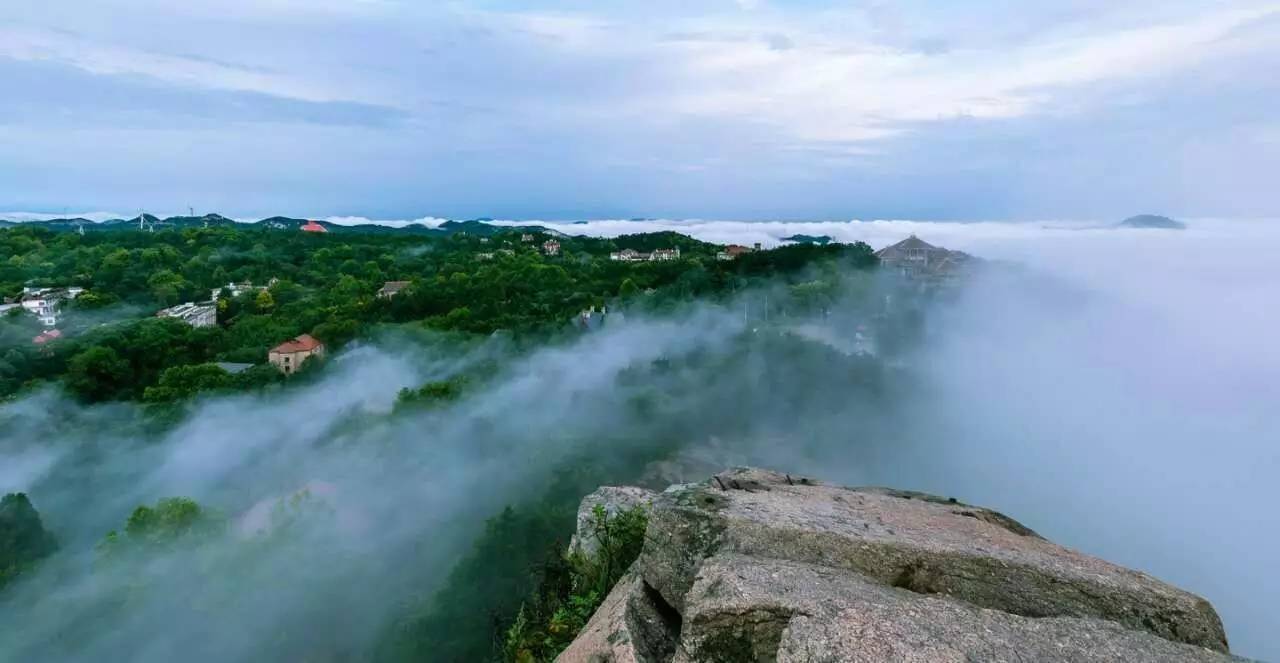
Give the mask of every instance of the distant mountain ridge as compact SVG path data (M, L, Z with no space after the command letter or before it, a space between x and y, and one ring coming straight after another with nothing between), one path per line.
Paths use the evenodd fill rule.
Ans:
M199 216L176 216L161 218L147 213L127 219L117 218L97 222L81 217L58 218L45 220L19 221L0 219L0 228L25 227L37 227L57 231L84 232L122 231L143 229L148 230L226 227L256 228L274 230L298 231L308 223L317 223L331 233L361 233L439 235L444 236L461 233L483 236L488 236L505 231L536 232L560 236L560 232L536 225L507 226L491 224L492 219L448 220L435 228L419 222L397 227L373 223L348 225L319 220L274 216L251 222L239 222L216 213Z

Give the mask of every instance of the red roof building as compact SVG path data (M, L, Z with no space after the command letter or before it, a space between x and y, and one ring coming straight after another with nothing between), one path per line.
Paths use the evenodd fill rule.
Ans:
M38 335L33 338L32 343L39 345L43 345L53 340L60 338L62 335L61 331L55 329L47 330Z
M278 345L270 351L274 353L289 354L299 352L306 352L313 351L319 347L323 347L323 343L308 334L304 334Z
M282 372L287 375L297 371L308 358L315 357L324 357L325 347L321 341L307 334L303 334L279 345L269 351L268 360Z
M312 220L299 228L305 232L327 233L327 229L316 221Z

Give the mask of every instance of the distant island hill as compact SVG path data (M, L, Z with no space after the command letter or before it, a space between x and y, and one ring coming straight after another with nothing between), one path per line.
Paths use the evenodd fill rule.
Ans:
M1165 216L1150 214L1143 214L1130 217L1120 222L1117 227L1124 228L1153 229L1174 229L1181 230L1186 228L1185 224L1181 222Z

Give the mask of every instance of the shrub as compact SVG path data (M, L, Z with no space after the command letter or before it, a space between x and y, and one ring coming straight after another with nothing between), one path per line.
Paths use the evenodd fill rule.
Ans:
M610 515L602 505L594 508L591 532L599 545L591 556L578 551L550 558L544 566L539 586L522 606L515 621L507 630L503 643L502 659L514 663L529 663L552 661L569 645L586 624L612 588L637 558L643 546L649 511L643 506Z

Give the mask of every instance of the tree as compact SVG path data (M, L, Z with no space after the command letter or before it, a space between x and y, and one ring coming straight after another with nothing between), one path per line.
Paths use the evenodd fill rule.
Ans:
M619 297L626 299L633 297L640 291L634 280L630 278L624 279L619 288L618 293Z
M166 402L188 398L202 391L229 388L233 383L232 376L226 371L215 364L199 364L195 365L180 365L166 369L162 374L158 384L153 387L147 387L144 393L144 400L151 402Z
M171 497L158 500L154 506L140 505L129 515L122 532L110 531L98 547L99 553L105 557L114 556L124 550L136 550L197 544L206 541L218 533L224 523L221 517L203 508L191 498Z
M275 308L275 302L273 297L268 290L259 291L255 299L255 309L261 313L268 313Z
M119 298L112 294L90 290L81 294L72 301L71 306L77 309L86 310L99 309L118 302Z
M42 559L56 551L57 543L52 534L46 531L38 513L24 493L11 493L0 499L0 589L20 574L28 570Z
M111 347L93 346L71 358L68 363L66 379L66 386L80 398L92 402L118 398L130 389L132 374L130 365Z
M163 269L155 273L146 280L154 299L163 305L168 306L178 303L181 294L189 285L179 274L167 269Z

